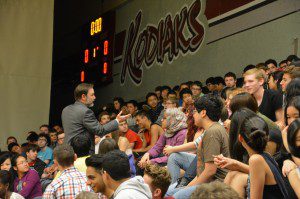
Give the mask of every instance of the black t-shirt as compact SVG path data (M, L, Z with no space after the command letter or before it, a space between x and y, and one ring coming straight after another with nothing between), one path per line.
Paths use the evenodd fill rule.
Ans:
M266 116L273 121L276 121L276 118L275 111L282 108L282 95L278 92L273 90L265 89L262 101L259 107L259 112Z

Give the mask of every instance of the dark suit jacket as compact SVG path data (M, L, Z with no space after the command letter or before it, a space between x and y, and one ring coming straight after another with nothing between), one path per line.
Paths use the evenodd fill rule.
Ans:
M64 129L65 137L64 142L70 144L72 139L73 138L81 133L88 134L90 137L92 144L90 148L90 153L94 153L95 144L94 141L94 135L98 135L102 137L107 134L118 129L118 121L114 120L104 125L101 125L96 118L93 111L86 106L82 103L78 101L64 108L62 112L62 124Z

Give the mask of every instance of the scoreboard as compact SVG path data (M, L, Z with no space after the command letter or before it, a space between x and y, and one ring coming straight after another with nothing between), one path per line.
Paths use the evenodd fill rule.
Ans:
M113 78L112 76L113 62L114 39L115 31L115 11L110 11L94 19L87 24L83 27L82 46L82 68L80 72L80 82L92 83L96 86L105 85L112 82Z

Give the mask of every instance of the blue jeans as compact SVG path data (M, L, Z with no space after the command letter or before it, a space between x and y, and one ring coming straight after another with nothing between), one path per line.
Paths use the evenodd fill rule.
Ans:
M185 171L184 178L186 178L190 183L197 175L197 160L198 162L197 156L195 156L187 170Z
M194 191L198 188L198 186L184 187L179 188L175 188L177 184L178 183L173 183L175 184L171 184L165 196L172 196L176 199L186 199L190 198L190 197Z
M167 166L171 176L172 180L171 184L172 183L175 183L180 176L180 169L183 169L185 172L190 166L190 165L196 156L195 154L188 153L184 152L180 152L178 153L173 153L169 156ZM196 165L197 167L197 163L196 161ZM190 175L189 173L188 177ZM197 161L197 158L196 159Z

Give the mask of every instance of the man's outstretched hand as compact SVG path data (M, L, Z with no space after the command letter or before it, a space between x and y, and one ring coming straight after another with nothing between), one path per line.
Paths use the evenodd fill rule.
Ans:
M120 113L116 116L116 120L117 119L119 123L124 121L128 119L130 116L131 118L131 114L123 115L122 116L122 111L120 111Z

